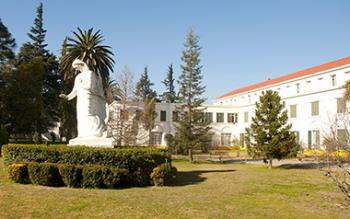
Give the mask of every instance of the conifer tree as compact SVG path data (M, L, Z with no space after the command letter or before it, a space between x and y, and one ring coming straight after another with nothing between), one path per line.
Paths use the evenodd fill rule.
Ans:
M166 77L162 82L165 86L166 87L166 91L163 93L162 98L164 102L171 103L175 103L176 99L176 95L175 91L174 82L175 80L173 76L173 67L171 63L168 68L167 76Z
M144 71L136 85L136 90L135 92L136 100L143 101L147 98L145 97L152 98L156 98L157 94L156 91L153 90L152 87L155 84L151 82L148 76L148 70L147 65L144 69Z
M192 29L187 35L185 46L185 49L182 54L182 58L183 63L181 66L182 72L178 81L180 87L179 90L179 99L180 105L177 109L179 113L179 119L176 125L176 133L175 140L181 153L189 152L190 159L192 161L191 150L195 148L205 148L211 139L210 127L208 122L203 121L203 112L204 108L202 106L205 100L202 95L205 91L205 86L202 85L202 78L200 60L201 47L199 45L199 38Z
M15 55L13 51L16 46L15 40L12 36L7 27L2 23L1 18L0 21L0 69L2 65L8 61L14 59Z
M38 58L42 58L44 70L43 80L41 84L42 96L43 103L45 107L40 112L40 120L36 123L39 127L36 128L41 132L46 132L49 128L54 126L58 120L59 114L57 107L58 100L58 96L60 91L60 85L59 64L56 56L49 52L46 48L45 39L46 31L43 26L43 5L44 4L40 3L37 9L37 13L34 22L33 26L28 34L30 41L24 44L23 44L17 57L17 68L21 65L25 65L30 62L34 59Z
M291 131L291 124L287 124L288 116L287 111L284 109L285 105L276 91L267 90L260 98L259 102L256 103L255 116L253 117L251 127L246 129L247 134L246 139L248 147L248 152L254 157L260 157L269 161L269 168L272 168L272 159L280 159L291 156L295 156L300 147L296 141L296 136Z

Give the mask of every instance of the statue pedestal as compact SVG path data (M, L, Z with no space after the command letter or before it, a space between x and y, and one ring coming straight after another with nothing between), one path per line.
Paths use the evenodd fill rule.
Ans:
M70 140L68 146L81 146L100 147L113 147L113 143L114 139L113 138L109 138L99 137L101 138L95 137L88 137L84 138L75 138Z

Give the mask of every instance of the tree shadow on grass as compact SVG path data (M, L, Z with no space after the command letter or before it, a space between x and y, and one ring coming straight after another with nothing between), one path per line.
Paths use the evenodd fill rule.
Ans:
M206 170L186 171L180 171L178 172L176 177L176 181L169 185L170 186L181 186L192 185L197 184L203 182L208 178L201 175L205 173L224 173L237 171L232 169L230 170Z
M278 168L285 169L318 169L322 167L324 167L324 165L319 163L296 163L294 164L283 164L279 166L278 167Z

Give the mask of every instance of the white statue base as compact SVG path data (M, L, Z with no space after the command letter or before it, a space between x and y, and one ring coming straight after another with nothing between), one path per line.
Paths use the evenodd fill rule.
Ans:
M108 138L100 137L102 138L94 137L87 137L83 138L75 138L70 140L68 146L81 146L100 147L108 147L112 148L114 139L112 138Z

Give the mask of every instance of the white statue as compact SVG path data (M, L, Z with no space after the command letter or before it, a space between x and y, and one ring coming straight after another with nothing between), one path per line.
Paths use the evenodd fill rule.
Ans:
M77 123L78 137L69 141L69 145L80 145L103 146L112 146L111 138L107 139L107 135L108 107L104 94L101 76L91 71L85 63L79 59L75 59L71 66L78 72L79 72L75 79L73 90L68 95L62 94L59 96L68 100L71 100L77 96ZM108 140L108 144L107 142L102 140Z

